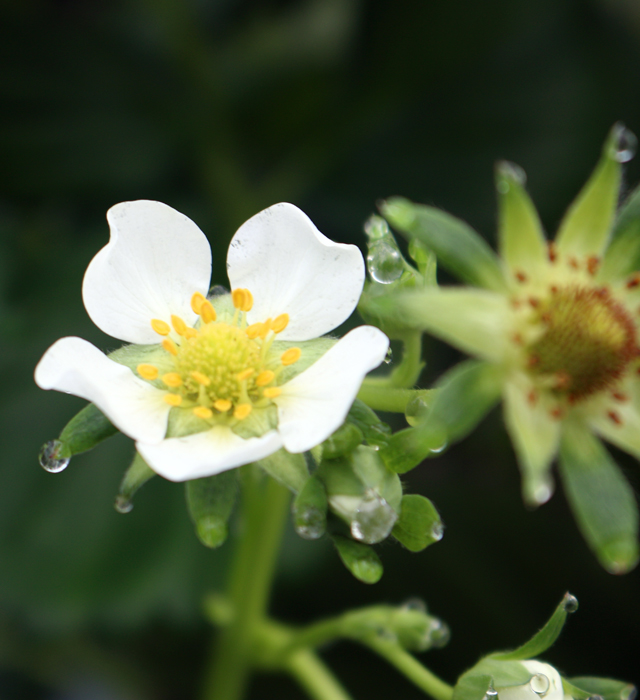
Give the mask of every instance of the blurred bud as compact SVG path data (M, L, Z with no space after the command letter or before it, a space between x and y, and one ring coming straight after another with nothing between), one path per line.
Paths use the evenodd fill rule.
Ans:
M335 535L332 539L342 562L355 578L364 583L369 584L373 584L380 580L383 573L383 566L376 552L369 546L352 540L348 538Z
M238 478L237 471L230 470L209 477L193 480L186 482L186 495L188 508L191 518L195 525L198 537L205 546L215 548L223 544L228 534L228 528L227 524L236 500L238 489Z
M402 497L400 516L393 528L392 533L394 537L412 552L418 552L442 538L444 530L439 514L429 499L417 494L409 494Z
M314 475L308 479L306 483L294 500L292 507L294 527L297 534L305 539L318 539L323 535L326 529L326 521L328 504L325 488L320 479Z

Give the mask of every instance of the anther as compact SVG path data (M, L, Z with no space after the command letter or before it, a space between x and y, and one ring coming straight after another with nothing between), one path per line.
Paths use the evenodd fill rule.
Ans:
M211 380L208 376L198 371L192 371L191 376L197 383L205 387L211 385Z
M188 339L196 338L198 336L198 332L195 328L189 327L185 328L184 336L187 340Z
M207 299L199 292L197 292L192 295L191 302L191 307L194 312L199 315L201 310L202 305Z
M245 331L249 339L255 339L260 335L262 330L263 324L258 322L246 327Z
M270 370L264 370L259 373L255 380L256 386L261 387L268 385L275 377L275 373Z
M183 319L176 315L171 315L171 321L174 329L179 335L183 336L187 328L186 324Z
M175 394L167 393L163 398L165 402L171 406L176 407L180 406L182 402L182 396Z
M259 333L259 337L264 340L272 327L272 319L268 318L265 322L261 324L261 328Z
M526 274L524 272L520 271L515 271L514 275L516 279L519 283L526 283L526 282L528 278Z
M299 360L302 353L300 348L296 347L292 347L282 353L281 358L281 363L286 366L293 364Z
M253 368L248 368L237 374L236 377L239 382L241 382L247 379L253 375L255 371Z
M632 275L626 283L626 287L629 289L637 288L640 284L640 273L634 273L636 274Z
M554 407L550 412L551 417L554 419L558 420L562 418L564 412L562 408L558 407Z
M164 336L168 335L171 330L169 324L159 319L151 319L151 325L152 329L157 333Z
M162 343L162 347L173 356L176 356L178 352L178 348L172 339L166 338Z
M283 331L287 326L289 322L289 316L287 313L283 313L275 318L271 325L271 329L277 334Z
M528 392L527 399L529 405L533 407L537 403L538 397L537 392L533 389Z
M192 409L192 413L196 416L205 420L210 418L213 416L213 412L209 408L202 406L198 406Z
M540 303L538 299L534 297L528 297L528 302L531 307L535 309L538 308L538 307Z
M236 419L242 420L249 416L252 410L252 405L247 403L243 404L236 406L233 414Z
M575 270L579 270L579 265L578 260L574 257L573 256L569 258L568 263L571 268Z
M155 380L158 375L158 368L153 365L149 364L139 364L137 367L137 371L140 376L141 377L146 380Z
M232 301L235 308L247 312L251 310L253 306L253 297L250 291L244 288L239 288L232 291Z
M282 393L282 389L279 387L269 387L263 390L263 396L270 399L275 398Z
M554 263L557 259L557 253L555 245L553 242L549 242L548 245L548 258L551 263Z
M216 321L217 315L215 309L209 301L205 299L202 303L200 307L200 314L202 321L206 324Z
M617 425L621 425L624 423L623 422L620 416L616 411L611 410L607 412L607 415L610 420Z
M230 409L232 405L231 401L224 399L219 399L215 401L213 405L215 409L222 413L226 412Z
M614 392L613 391L612 396L616 401L621 402L625 402L629 400L629 396L628 395L621 392Z
M512 337L512 342L518 346L522 346L523 344L523 339L521 334L519 333L514 333Z
M162 380L164 384L172 388L176 388L182 385L182 377L176 372L171 372L163 375Z
M587 258L587 269L590 275L594 276L599 268L600 263L600 259L596 256L591 256Z

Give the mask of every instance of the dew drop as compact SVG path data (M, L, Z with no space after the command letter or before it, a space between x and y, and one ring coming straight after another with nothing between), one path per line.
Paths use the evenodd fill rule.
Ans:
M409 401L405 408L405 417L409 426L416 426L426 414L429 408L427 403L423 397L418 396Z
M573 613L577 611L579 606L578 599L570 593L566 593L563 599L562 603L564 610L568 613Z
M533 500L535 504L540 505L544 504L552 497L553 491L551 484L544 482L546 483L541 483L535 486L532 495Z
M385 358L383 362L387 365L391 363L393 359L393 354L392 349L393 348L389 347L386 353Z
M366 259L369 273L374 280L382 284L389 284L399 279L403 272L404 264L401 254L391 236L373 241L369 246L369 251Z
M618 124L616 127L616 142L614 146L613 155L616 160L621 163L625 163L629 161L635 156L637 145L637 138L633 132L632 132L622 124Z
M636 700L637 694L637 688L633 684L629 684L623 688L620 694L621 700Z
M430 452L434 454L438 454L444 451L448 445L448 443L445 439L441 444L430 448Z
M324 513L317 508L311 507L296 510L294 527L297 534L304 539L313 540L320 538L324 534L326 521Z
M491 683L485 692L484 700L494 700L497 698L498 694L497 690L493 687L493 683L492 685Z
M120 513L125 514L131 512L133 509L133 504L132 500L122 495L117 495L114 505L115 509Z
M58 457L64 444L59 440L51 440L43 445L39 454L39 462L43 469L51 473L58 473L64 470L68 465L70 461L70 457Z
M550 686L550 682L548 677L542 673L538 673L531 677L529 684L530 687L533 692L538 695L543 696L548 692Z
M390 234L387 222L381 217L373 215L365 222L364 227L365 232L370 242L382 239Z
M444 532L444 526L442 522L438 521L433 523L431 528L430 533L431 538L435 541L439 541L442 539Z
M351 536L357 540L370 545L384 540L390 533L398 517L396 512L375 490L369 489L361 500L350 526Z
M424 601L417 597L411 597L404 602L402 606L405 609L423 613L427 614L427 607Z
M438 648L445 646L449 642L451 635L450 629L448 625L437 618L433 618L430 626L429 635L432 646Z
M521 186L525 186L527 178L525 172L521 167L514 163L507 161L501 161L496 168L499 176L497 184L498 191L502 194L506 194L510 189L510 182L513 182Z

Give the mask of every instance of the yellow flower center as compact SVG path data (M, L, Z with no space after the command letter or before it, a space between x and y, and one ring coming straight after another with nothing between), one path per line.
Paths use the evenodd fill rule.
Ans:
M558 398L566 398L571 404L604 389L611 389L638 354L635 325L626 308L612 296L607 288L577 286L553 287L548 297L535 303L533 321L542 325L543 333L526 348L528 369L535 378L545 383Z
M248 417L254 408L267 407L283 391L278 385L278 378L284 368L301 358L300 348L289 348L278 357L271 348L275 336L287 327L289 320L287 313L247 327L246 313L253 307L253 297L248 289L236 289L231 293L235 312L232 319L218 320L214 307L201 293L192 295L191 308L201 317L195 327L190 327L178 316L171 316L171 325L159 319L151 319L151 326L160 335L165 337L161 345L167 353L172 370L161 374L155 365L141 363L137 368L138 375L148 381L161 380L167 391L164 398L169 405L191 410L195 416L209 422L224 420L242 420Z

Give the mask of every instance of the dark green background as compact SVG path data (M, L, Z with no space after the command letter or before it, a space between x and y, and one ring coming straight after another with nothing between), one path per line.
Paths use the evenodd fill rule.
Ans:
M47 347L62 335L79 335L109 349L118 345L93 327L83 309L79 287L88 261L107 242L106 209L120 200L147 198L162 200L193 218L210 238L214 252L214 281L224 283L225 248L237 225L260 209L283 199L301 206L328 237L363 245L362 224L379 198L397 194L440 206L464 218L493 241L496 218L491 167L501 157L520 163L529 174L529 187L550 232L596 162L606 132L617 119L640 132L640 8L636 0L420 0L312 0L296 2L222 0L3 2L0 9L0 421L0 696L3 700L184 699L194 697L210 633L198 616L201 593L222 581L230 545L212 553L197 543L186 512L182 487L156 478L138 496L131 515L118 515L111 505L133 446L120 435L53 476L37 467L38 446L56 434L84 402L35 388L32 369ZM638 682L639 572L616 578L601 570L579 536L561 492L537 512L526 512L520 501L517 467L498 415L493 415L465 442L406 476L410 489L432 497L448 526L443 541L417 556L389 543L378 548L387 570L380 584L369 588L350 578L326 543L305 543L291 534L285 543L273 608L285 620L300 622L368 602L400 602L416 594L451 625L451 644L424 659L450 683L482 653L519 644L541 625L567 589L579 597L582 607L547 658L568 675L607 675ZM407 683L359 648L341 643L325 653L355 697L423 697ZM259 678L252 697L302 697L288 680ZM427 347L427 385L456 358L434 342ZM634 486L640 483L638 465L620 457ZM638 163L627 166L629 187L640 179Z

